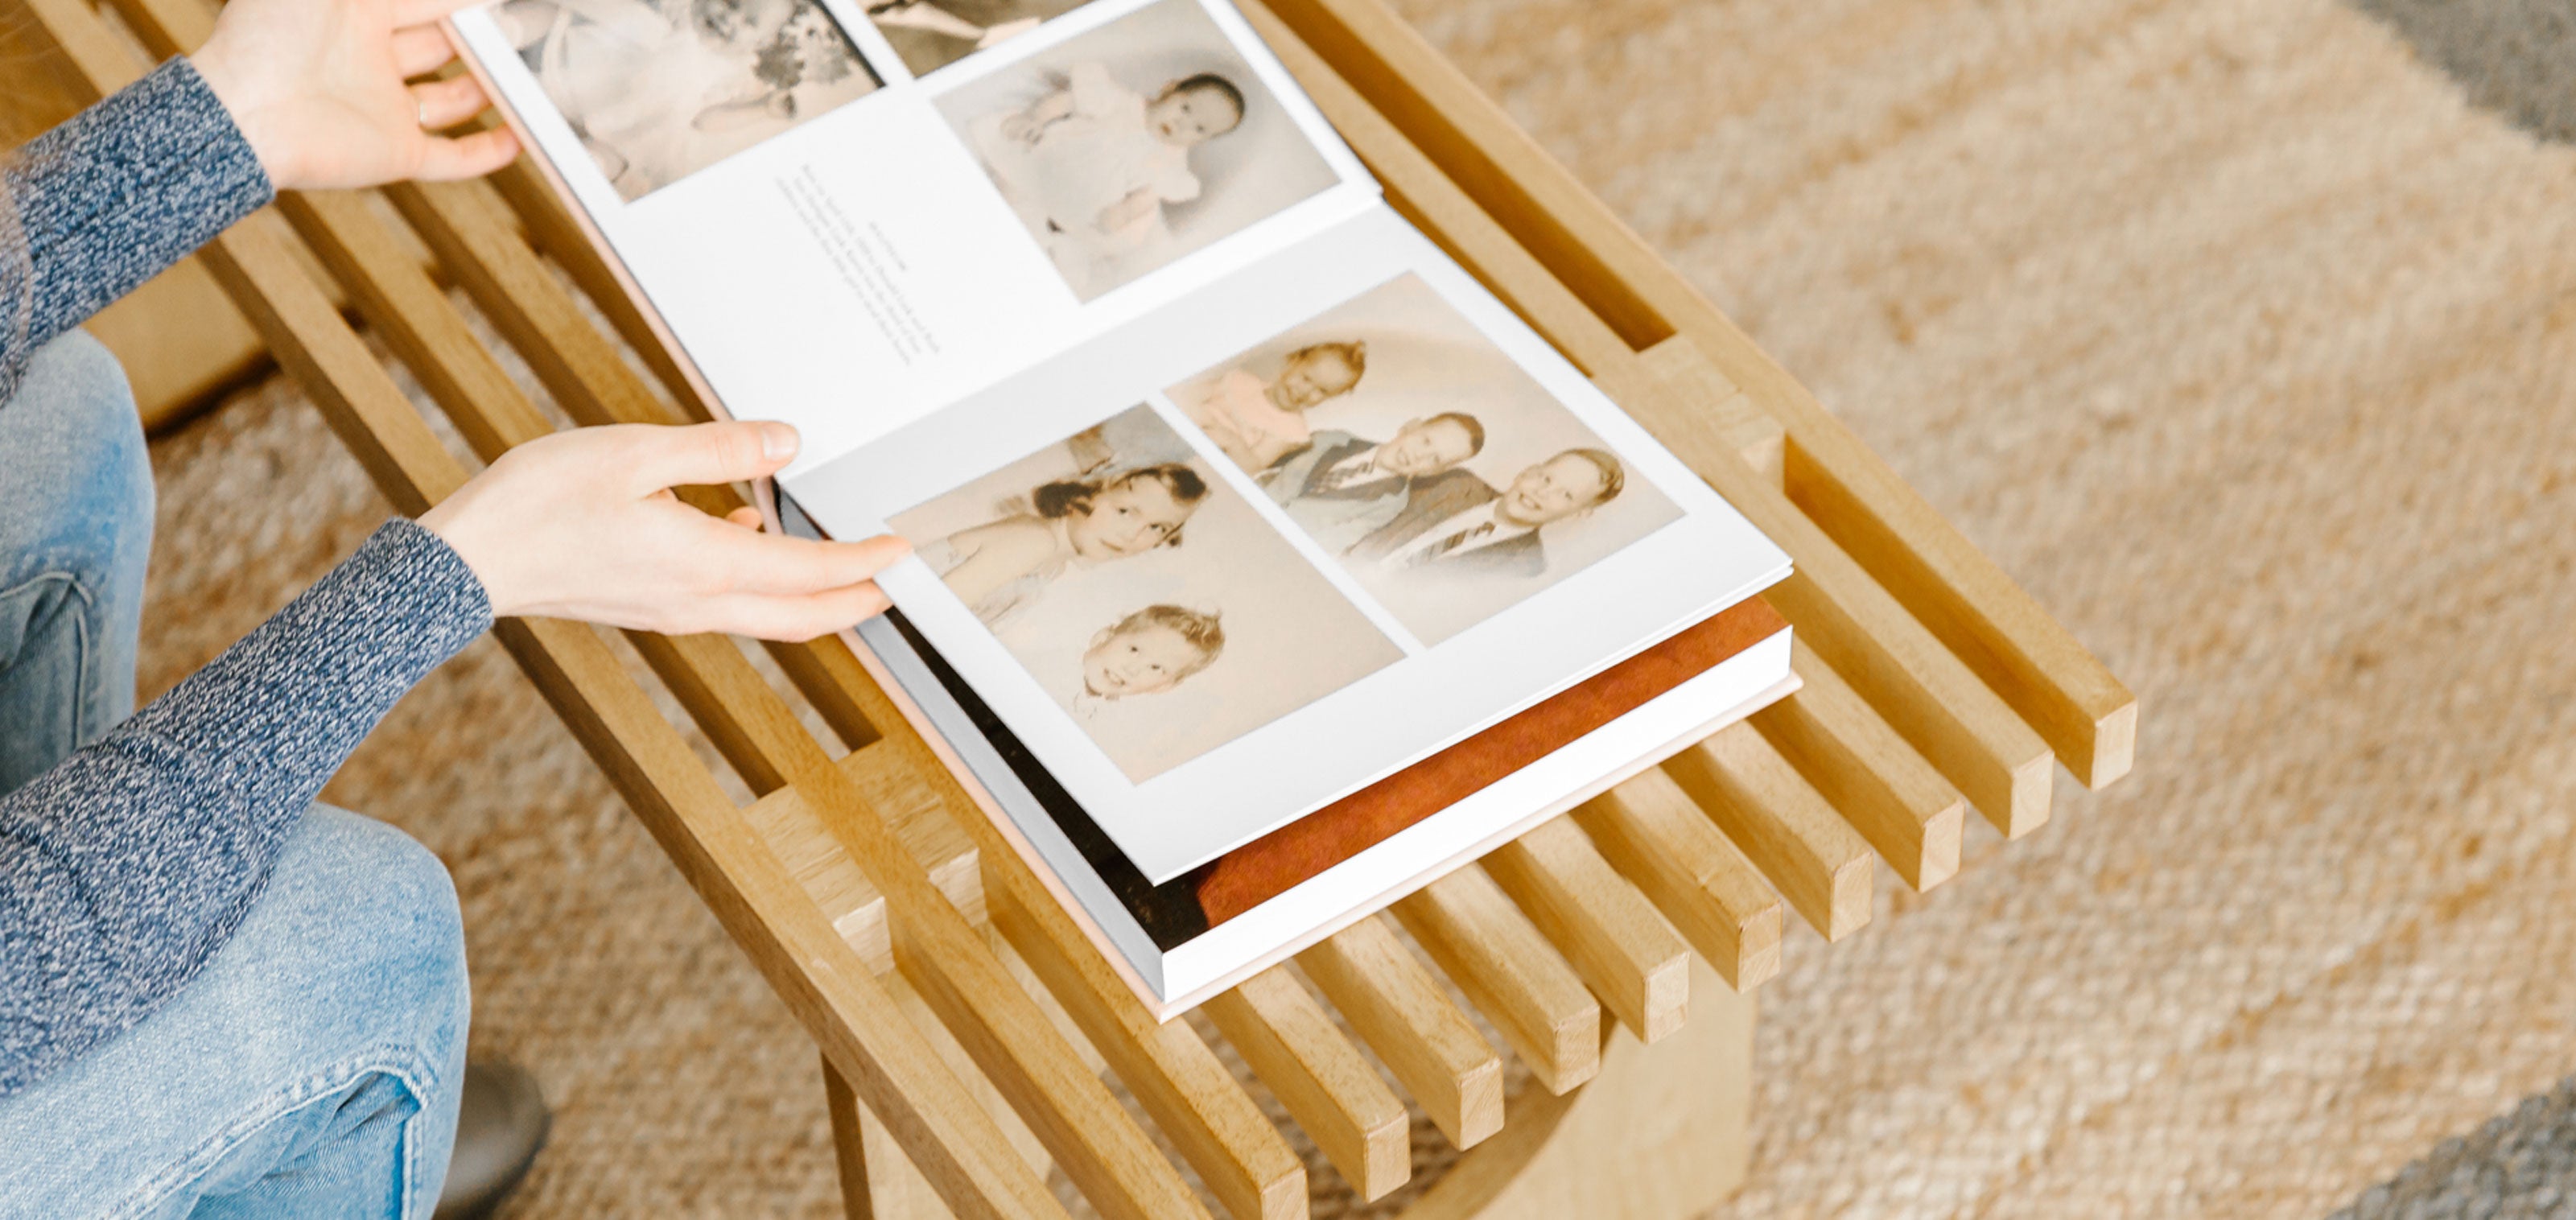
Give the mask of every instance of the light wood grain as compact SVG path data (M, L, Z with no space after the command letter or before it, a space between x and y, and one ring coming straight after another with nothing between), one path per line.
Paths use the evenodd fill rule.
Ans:
M1542 1087L1557 1095L1590 1080L1599 1069L1600 1004L1553 944L1480 866L1470 865L1454 871L1394 905L1394 916L1525 1061Z
M2099 787L2126 773L2134 750L2135 697L2059 624L1952 526L1567 170L1380 0L1272 0L1265 9L1328 58L1370 104L1395 120L1419 149L1486 209L1517 240L1638 350L1684 334L1711 359L1726 378L1782 422L1789 437L1783 470L1790 493L2043 735L2081 781Z
M1750 721L1918 893L1939 885L1958 871L1964 826L1964 800L1857 695L1831 666L1802 648L1792 662L1804 685L1796 694L1752 716Z
M1740 723L1674 756L1662 767L1767 876L1798 913L1830 941L1843 938L1867 923L1870 917L1871 855L1868 846L1752 726Z
M1504 1125L1501 1060L1380 916L1364 919L1303 952L1296 960L1454 1145L1469 1148L1494 1134Z
M1384 183L1389 201L1515 309L1665 445L1793 557L1797 571L1765 595L1821 652L1837 662L1885 717L2007 834L2027 833L2046 819L2052 775L2048 745L1790 501L1745 462L1723 422L1732 412L1722 404L1694 404L1646 369L1626 340L1557 277L1281 21L1256 3L1244 9L1325 113ZM1338 47L1335 64L1367 61L1366 48Z
M694 713L711 698L716 712L699 720L722 750L751 750L767 756L745 776L765 769L800 789L853 859L887 897L897 965L1097 1208L1134 1215L1192 1215L1203 1211L1187 1187L971 929L930 883L861 787L826 754L730 640L682 636L650 647L672 649L704 687L705 697L681 696ZM1197 1103L1231 1084L1199 1042L1192 1088L1162 1077L1161 1069L1193 1065L1181 1043L1196 1041L1185 1026L1122 1026L1106 1018L1099 997L1061 986L1053 971L1072 967L1054 954L1028 953L1028 961L1163 1126L1238 1216L1267 1217L1289 1182L1302 1200L1302 1170L1258 1115L1239 1130L1210 1130ZM1028 923L1021 907L1004 896L987 894L988 906L1006 933ZM1160 1057L1137 1044L1147 1037L1163 1044Z
M1712 413L1715 428L1746 463L1771 486L1783 485L1787 431L1774 416L1760 408L1684 338L1676 337L1656 344L1638 354L1644 369L1664 382L1686 404Z
M534 252L491 185L479 182L400 184L386 189L387 197L516 350L557 403L580 424L688 422L688 415L658 397L612 342L591 323L574 296Z
M524 221L528 243L559 266L610 322L626 345L652 370L662 388L690 419L703 420L713 417L697 388L634 297L627 292L607 256L568 213L532 158L522 158L487 180L518 219Z
M1646 899L1605 861L1580 829L1568 819L1557 818L1492 851L1484 862L1485 869L1564 953L1591 988L1635 1035L1650 1044L1681 1027L1688 1011L1688 946Z
M1778 973L1782 956L1783 904L1752 862L1663 770L1651 769L1578 808L1572 814L1609 862L1646 894L1732 988L1748 992Z
M1735 1191L1748 1169L1754 999L1724 989L1704 964L1698 964L1690 986L1707 1000L1682 1031L1649 1049L1620 1026L1609 1031L1600 1075L1593 1083L1563 1098L1537 1097L1517 1104L1511 1125L1502 1136L1468 1154L1404 1214L1406 1220L1556 1220L1571 1217L1695 1217L1708 1215Z
M1210 1000L1202 1009L1364 1200L1377 1200L1409 1179L1410 1171L1409 1125L1404 1105L1285 966L1271 969Z

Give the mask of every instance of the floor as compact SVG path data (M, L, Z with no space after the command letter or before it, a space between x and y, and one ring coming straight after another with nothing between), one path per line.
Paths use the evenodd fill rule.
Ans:
M1755 1176L1724 1217L2319 1216L2576 1069L2576 875L2576 655L2567 616L2576 594L2576 164L2567 91L2550 90L2547 3L2275 0L1405 0L1399 6L2138 690L2143 710L2138 774L2098 797L2063 783L2053 825L2009 849L1980 832L1963 875L1925 897L1884 876L1878 922L1831 951L1802 931L1763 997ZM495 645L484 641L403 703L328 794L409 828L451 863L464 898L478 994L476 1043L530 1065L560 1109L556 1143L510 1215L831 1215L835 1190L813 1052ZM350 549L385 512L307 405L273 382L156 448L164 497L146 683L175 682Z

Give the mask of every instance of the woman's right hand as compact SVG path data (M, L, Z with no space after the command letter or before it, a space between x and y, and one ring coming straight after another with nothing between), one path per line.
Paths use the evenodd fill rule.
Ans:
M798 441L793 427L775 422L725 422L680 427L630 426L582 428L541 438L511 451L419 520L451 546L483 582L495 616L556 616L670 634L722 632L781 640L803 640L848 628L888 606L872 577L910 551L906 543L891 536L850 543L787 538L761 532L757 510L741 509L730 518L713 517L679 501L669 488L741 481L772 474L794 458Z

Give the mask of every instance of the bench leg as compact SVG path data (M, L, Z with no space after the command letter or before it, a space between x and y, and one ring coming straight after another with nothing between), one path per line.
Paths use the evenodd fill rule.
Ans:
M1605 1045L1602 1069L1594 1079L1563 1098L1536 1094L1513 1102L1515 1111L1502 1133L1474 1150L1403 1215L1403 1220L1551 1220L1571 1216L1616 1216L1633 1220L1684 1220L1703 1215L1736 1193L1748 1169L1751 1053L1756 1001L1732 991L1695 955L1688 1020L1681 1029L1645 1048L1623 1027L1615 1028Z

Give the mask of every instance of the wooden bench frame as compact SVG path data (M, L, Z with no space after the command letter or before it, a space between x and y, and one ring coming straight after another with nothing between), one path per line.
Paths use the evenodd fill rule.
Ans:
M1742 1179L1755 987L1780 968L1784 906L1835 941L1867 922L1875 857L1920 890L1955 873L1967 806L2014 839L2045 822L2055 763L2099 787L2130 768L2136 704L2116 678L1379 0L1246 0L1247 13L1410 216L1795 558L1798 573L1769 596L1797 628L1802 692L1209 1003L1202 1012L1336 1169L1369 1199L1402 1186L1410 1170L1408 1099L1468 1155L1409 1208L1410 1216L1695 1215ZM1106 1216L1297 1217L1307 1208L1306 1167L1192 1020L1155 1024L836 639L751 653L729 638L624 637L756 798L740 804L696 754L608 633L562 620L508 620L500 638L819 1046L850 1215L1060 1215L1050 1165ZM684 421L706 413L578 231L524 162L488 182L387 188L395 220L359 193L294 195L216 239L203 260L400 512L418 513L462 485L473 466L557 426L475 338L447 290L461 287L575 424ZM129 37L83 0L28 0L90 90L103 95L206 36L205 0L110 0ZM472 453L445 446L333 303L344 295L424 387ZM1503 1059L1468 1013L1482 1015L1537 1083L1505 1124ZM1134 1122L1103 1076L1113 1072L1151 1121ZM702 489L707 508L739 502L731 489Z

